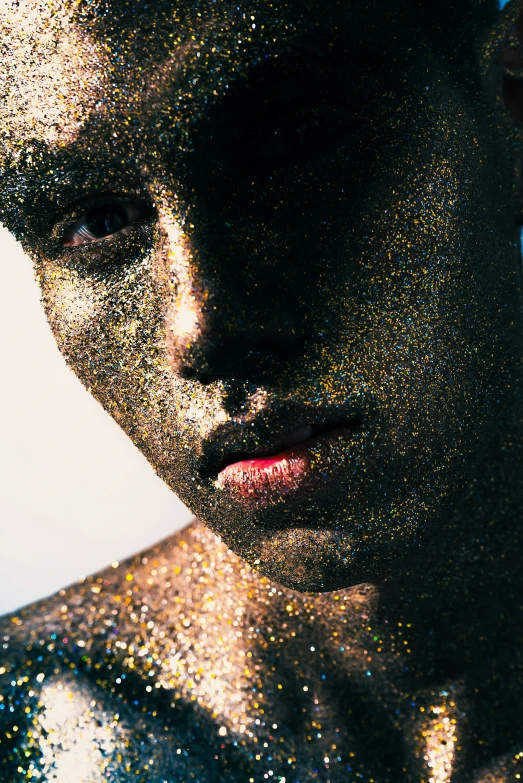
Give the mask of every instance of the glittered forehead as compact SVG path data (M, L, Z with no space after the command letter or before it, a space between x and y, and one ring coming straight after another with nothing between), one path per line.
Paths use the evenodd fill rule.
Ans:
M266 41L280 41L282 36L290 37L293 26L300 36L307 27L306 17L315 2L299 4L269 0L246 0L242 2L201 0L141 3L130 0L0 0L0 137L7 148L34 139L52 146L62 146L74 142L90 117L121 99L123 106L129 99L138 100L150 89L155 91L168 72L173 73L198 45L198 39L211 33L219 50L220 31L227 29L240 41L234 49L224 45L224 51L204 63L208 72L221 72L224 79L228 67L234 70L241 60L244 67L250 55L248 44L264 28ZM465 56L470 47L463 47L463 54L453 38L465 36L464 30L493 18L495 6L504 4L504 0L467 0L431 2L412 0L403 6L419 12L437 45L458 57ZM379 40L379 25L386 29L392 11L386 2L382 11L369 19L366 3L350 3L349 11L361 28L366 17L373 26L373 36ZM326 12L341 6L337 0L324 4ZM150 44L142 46L148 34Z
M73 8L58 0L26 0L21 3L5 3L0 6L0 94L2 98L1 134L8 145L36 138L48 144L67 143L73 140L83 119L87 117L100 95L110 62L100 47L95 48L89 38L75 23Z
M221 0L220 4L209 0L140 3L135 0L0 0L0 136L4 141L4 150L35 140L53 147L69 145L76 141L89 119L102 114L116 121L126 112L141 116L143 104L154 105L158 92L174 92L177 80L195 83L217 81L208 94L219 94L220 83L226 84L239 69L260 58L271 58L281 44L303 36L311 25L307 14L314 7L312 18L319 16L314 1L294 9L289 2L275 3L270 0ZM198 72L185 79L192 62ZM331 0L330 11L337 7L337 0ZM205 56L196 64L202 46Z

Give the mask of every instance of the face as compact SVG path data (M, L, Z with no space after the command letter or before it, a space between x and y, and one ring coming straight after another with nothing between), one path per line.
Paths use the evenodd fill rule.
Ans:
M381 576L425 540L446 534L450 510L456 506L509 403L506 394L523 333L510 161L475 72L462 67L449 68L431 38L430 23L407 3L313 0L297 4L252 0L228 2L154 2L147 6L119 0L94 5L27 1L4 16L13 50L6 81L3 219L34 259L47 315L62 354L83 383L124 429L173 491L236 552L277 582L302 590L328 590Z

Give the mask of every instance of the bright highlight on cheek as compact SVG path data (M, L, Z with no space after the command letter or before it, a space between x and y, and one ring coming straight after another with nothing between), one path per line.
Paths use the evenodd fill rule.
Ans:
M66 346L76 339L84 339L86 331L95 323L100 311L99 305L101 284L96 288L91 280L80 277L76 271L61 269L51 273L54 279L51 285L46 286L46 297L45 301L48 318L61 346Z

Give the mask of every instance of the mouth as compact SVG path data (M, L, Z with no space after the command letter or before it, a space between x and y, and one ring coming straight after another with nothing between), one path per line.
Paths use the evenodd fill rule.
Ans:
M264 507L292 495L299 497L303 494L300 490L313 489L322 485L343 466L356 440L363 418L332 421L320 425L305 424L268 448L252 452L234 452L224 456L219 462L214 487L229 495L233 499L249 506Z
M304 425L282 439L273 446L253 452L240 451L231 453L223 457L218 464L218 475L228 467L246 461L253 462L280 455L293 448L327 434L339 432L348 436L352 435L356 426L360 425L361 419L332 422L320 425Z

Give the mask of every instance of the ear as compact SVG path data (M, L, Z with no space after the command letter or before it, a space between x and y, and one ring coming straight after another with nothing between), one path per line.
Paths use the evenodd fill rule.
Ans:
M523 209L523 0L509 0L503 4L502 0L495 0L504 6L498 12L496 21L481 42L479 52L482 77L493 113L504 131L513 157L516 177L516 209L519 214L517 219L522 223Z
M523 124L523 0L495 0L504 6L499 10L495 23L480 41L479 54L482 76L494 109L500 110L509 126Z
M509 116L514 123L516 128L523 122L523 10L516 6L516 17L511 19L502 42L501 53L501 58L503 66L501 97L503 105Z

